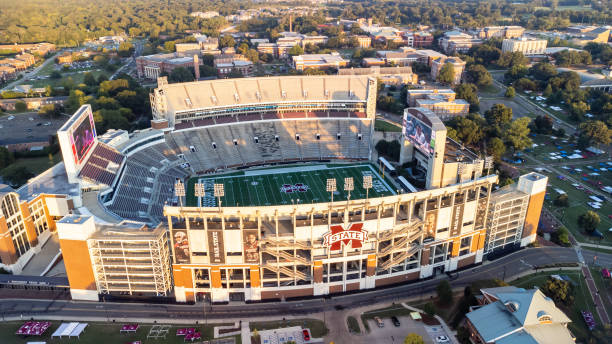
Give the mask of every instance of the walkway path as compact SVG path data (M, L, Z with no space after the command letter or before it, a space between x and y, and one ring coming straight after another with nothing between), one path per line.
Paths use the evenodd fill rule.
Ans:
M582 265L582 271L584 276L590 293L596 306L596 310L601 320L603 325L610 324L610 319L605 306L598 291L592 276L589 267Z

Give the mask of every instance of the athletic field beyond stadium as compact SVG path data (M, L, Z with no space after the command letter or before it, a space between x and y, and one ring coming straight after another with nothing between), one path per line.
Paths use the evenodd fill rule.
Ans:
M344 190L344 181L346 177L353 177L354 189L351 193L351 199L366 199L366 191L363 187L363 176L372 175L372 187L368 193L368 197L378 197L396 194L392 187L380 176L376 168L368 163L363 164L337 165L316 164L312 165L293 165L289 167L279 167L249 170L217 175L195 177L188 180L187 206L194 206L213 207L218 206L217 200L214 196L213 184L224 184L225 197L221 197L221 206L257 206L316 203L331 201L331 194L326 191L327 179L336 178L337 189L333 197L334 202L347 200L348 192ZM197 182L205 184L205 197L198 199L194 196L194 186Z

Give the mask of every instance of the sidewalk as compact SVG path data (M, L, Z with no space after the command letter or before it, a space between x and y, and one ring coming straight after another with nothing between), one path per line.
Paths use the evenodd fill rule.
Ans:
M592 297L596 307L596 310L603 324L610 324L610 319L605 306L598 291L592 276L590 269L586 266L582 266L582 271L585 277L588 289Z

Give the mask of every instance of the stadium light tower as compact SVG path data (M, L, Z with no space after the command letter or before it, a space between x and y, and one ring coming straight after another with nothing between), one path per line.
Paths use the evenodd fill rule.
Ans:
M354 181L352 177L345 177L344 182L344 190L347 191L348 191L347 201L347 205L350 199L351 191L355 190L354 189Z
M485 156L484 167L486 170L487 168L487 175L488 175L490 171L489 171L492 166L494 161L492 156L487 156L486 158Z
M224 192L224 184L216 184L215 182L214 187L214 196L218 198L219 208L220 210L221 206L221 197L224 197L225 193Z
M194 188L194 192L195 196L199 198L203 198L205 195L205 188L203 183L196 183ZM200 200L199 204L201 207L202 201L202 200Z
M363 187L366 191L366 202L368 199L369 189L372 188L372 176L370 175L365 175L367 176L363 176Z
M183 206L182 197L184 197L186 195L185 191L185 187L183 182L179 179L177 179L174 185L174 192L175 196L179 198L180 205L181 207Z
M331 179L327 179L326 187L326 191L331 193L331 203L333 203L333 193L337 190L337 186L336 179L334 178L329 178Z

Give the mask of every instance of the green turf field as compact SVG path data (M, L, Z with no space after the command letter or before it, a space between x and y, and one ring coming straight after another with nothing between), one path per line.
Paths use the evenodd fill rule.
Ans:
M344 177L353 177L354 183L354 189L351 193L351 199L359 199L366 198L366 191L363 187L363 176L372 175L372 187L369 191L369 197L377 197L395 194L392 187L381 177L373 166L369 164L341 165L320 165L301 165L288 167L260 169L236 172L229 174L191 178L188 183L187 206L197 206L212 207L217 206L217 200L213 195L213 184L224 184L225 196L221 198L222 206L254 206L279 205L297 203L310 203L327 202L331 200L331 195L326 190L326 179L336 178L337 190L334 194L334 201L345 201L349 193L344 191ZM194 194L194 186L197 182L204 183L206 195L199 203Z

